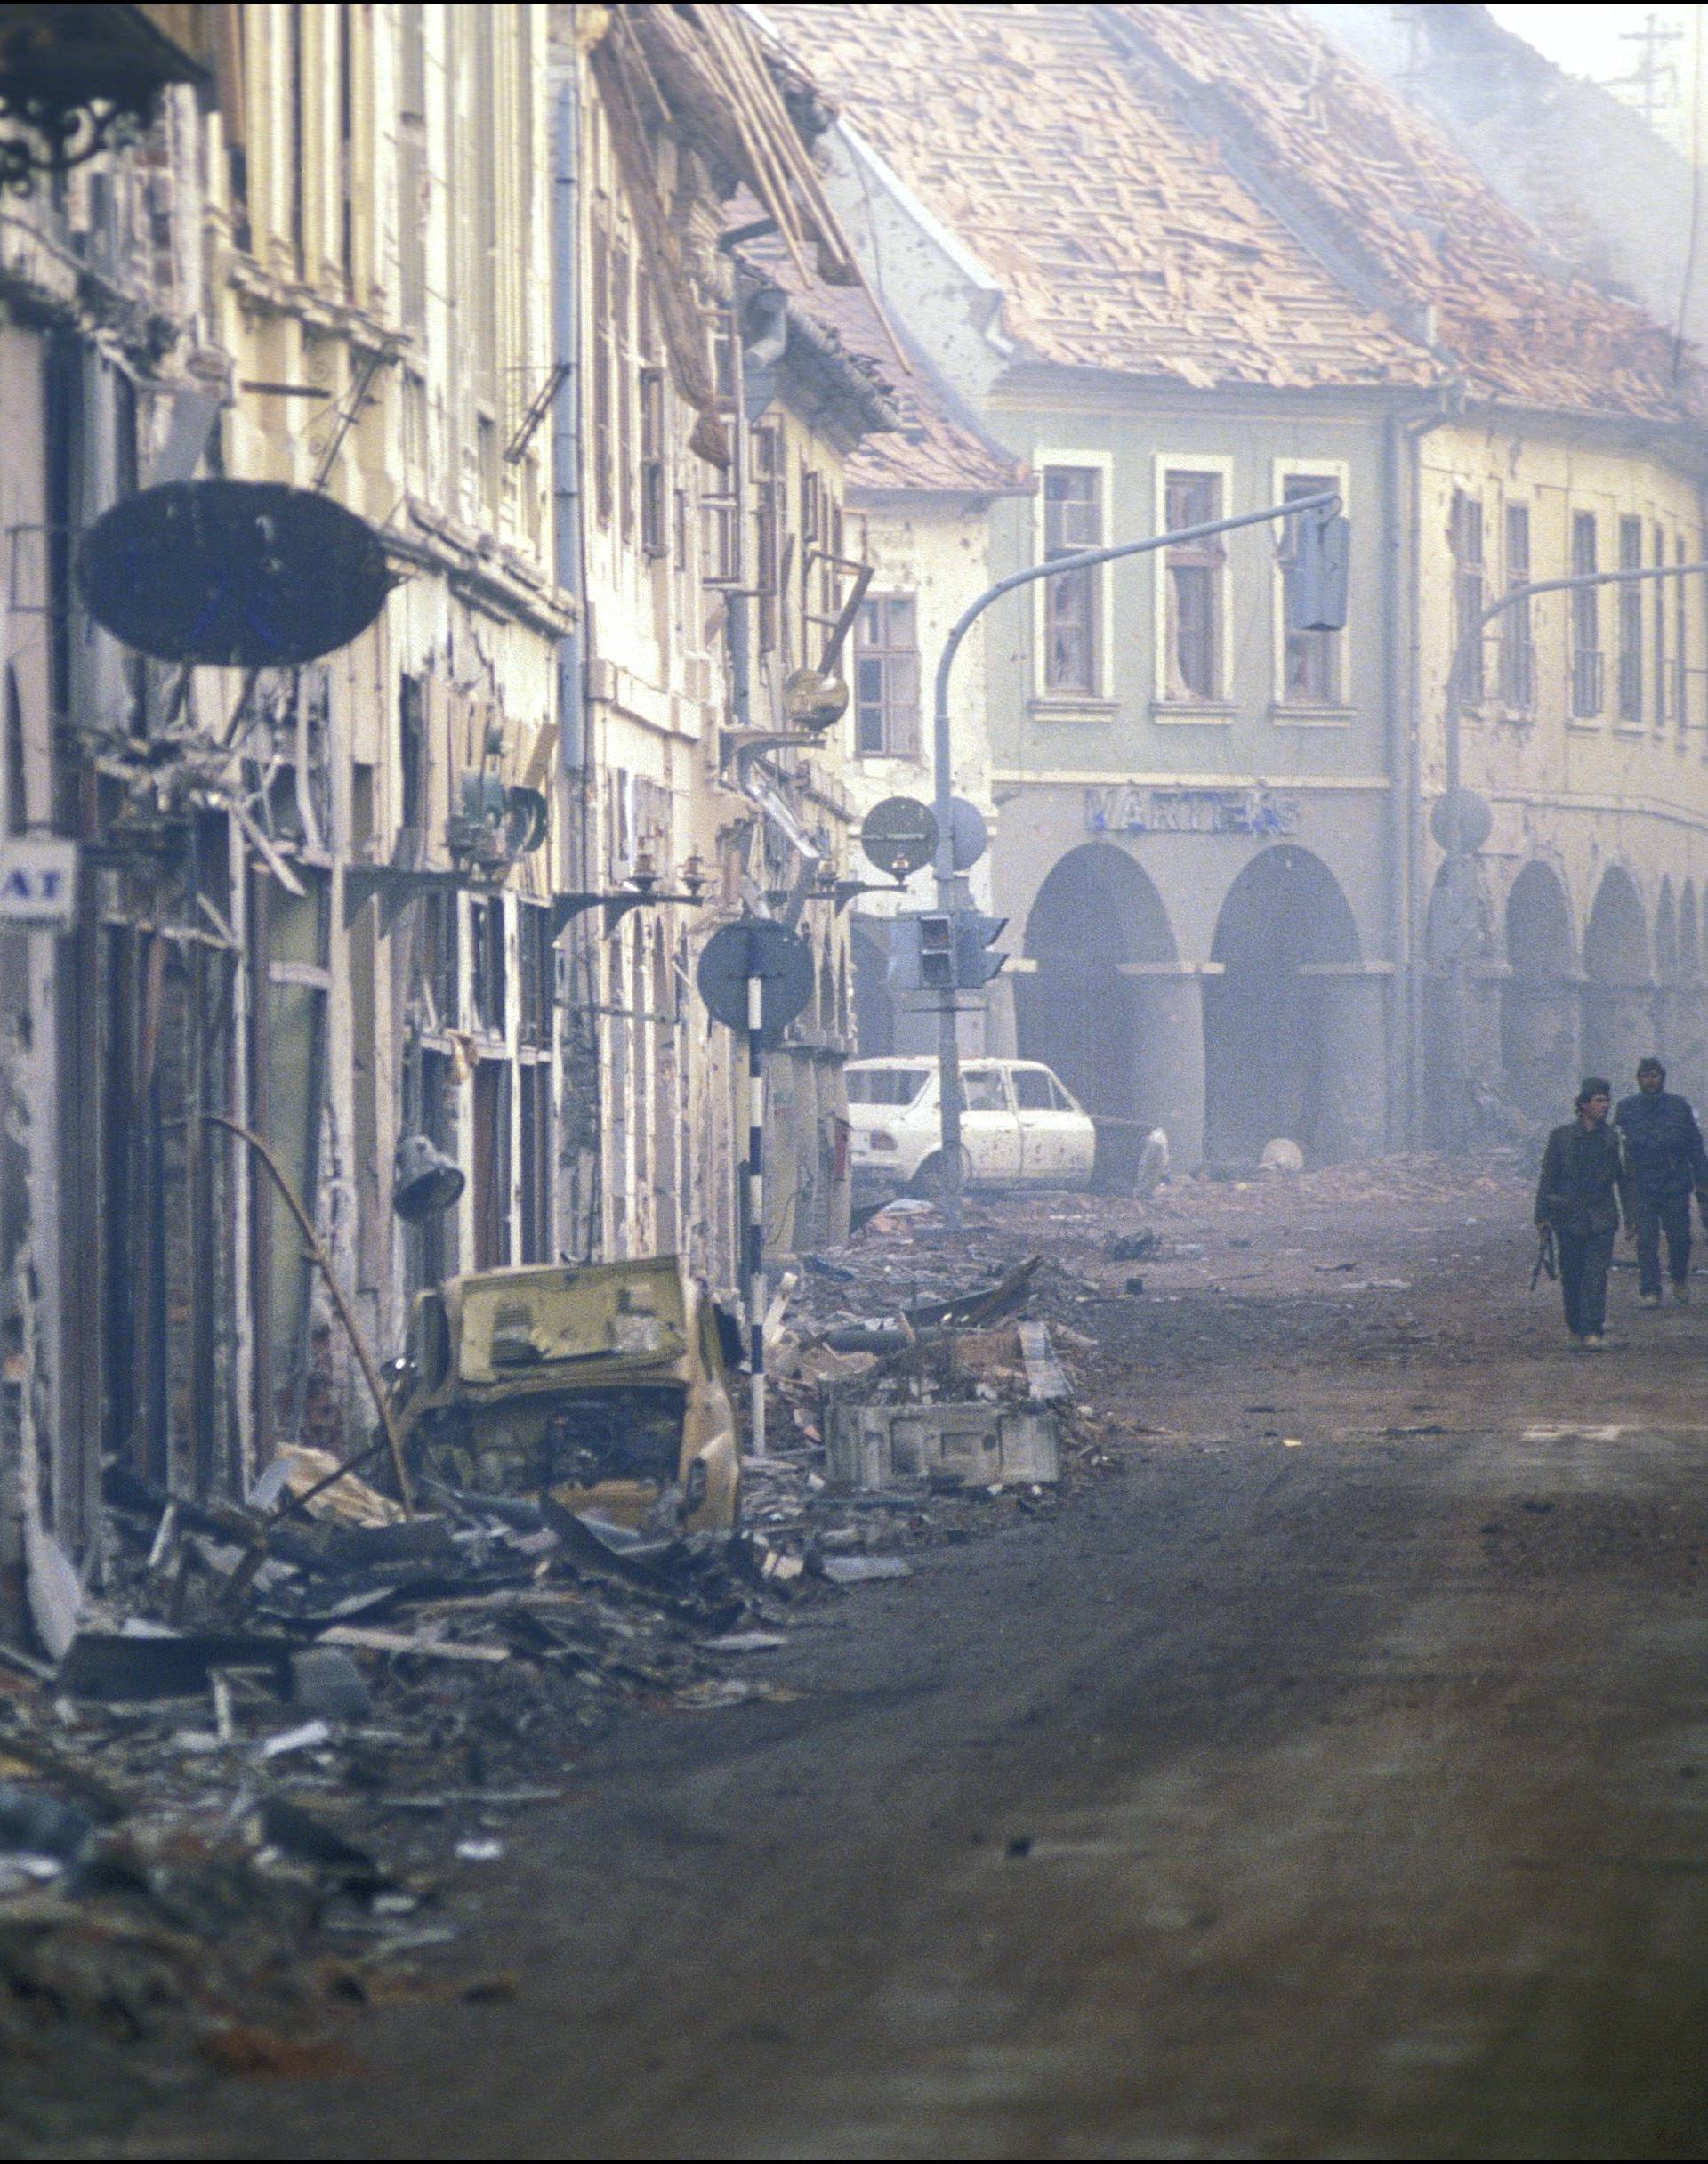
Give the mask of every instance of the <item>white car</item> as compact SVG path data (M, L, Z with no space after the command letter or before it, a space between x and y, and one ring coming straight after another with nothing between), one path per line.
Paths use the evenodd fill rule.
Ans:
M1082 1189L1091 1183L1096 1141L1093 1123L1047 1066L1032 1062L975 1058L963 1063L963 1183L969 1186L997 1188L1023 1184ZM851 1130L850 1165L856 1180L932 1191L939 1183L941 1168L938 1069L934 1058L900 1056L850 1062L844 1070Z

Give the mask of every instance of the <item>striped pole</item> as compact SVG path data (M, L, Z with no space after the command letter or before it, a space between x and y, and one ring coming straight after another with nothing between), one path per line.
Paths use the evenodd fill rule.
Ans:
M765 1280L764 1269L763 1169L764 1080L762 1057L764 978L754 973L747 977L747 1027L749 1108L747 1186L751 1420L751 1451L756 1458L766 1457L766 1418L764 1367Z

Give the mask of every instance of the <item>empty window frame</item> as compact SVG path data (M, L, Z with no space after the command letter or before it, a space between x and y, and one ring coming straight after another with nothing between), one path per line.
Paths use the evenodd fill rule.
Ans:
M1576 720L1598 718L1603 710L1603 658L1600 643L1600 588L1590 586L1572 592L1571 624L1572 634L1571 678L1572 715ZM1598 569L1597 516L1589 511L1573 513L1571 529L1572 577L1592 576Z
M596 216L592 235L592 395L595 507L600 523L609 524L614 508L614 467L613 422L615 359L610 239L603 219Z
M489 902L471 902L469 910L471 997L476 1027L489 1037L503 1038L506 1030L507 983L504 913L503 900L495 900Z
M399 712L400 799L399 824L412 839L420 836L426 822L427 776L427 707L425 679L406 671L399 675Z
M1454 569L1454 647L1460 672L1460 698L1462 705L1475 707L1485 698L1485 671L1480 621L1486 603L1486 573L1484 536L1484 507L1480 500L1463 490L1454 490L1450 518L1450 542Z
M1618 586L1618 628L1619 635L1617 719L1623 725L1640 725L1644 718L1643 654L1644 599L1640 583L1633 582ZM1618 530L1619 569L1631 572L1642 569L1642 520L1634 516L1621 516Z
M1338 708L1344 703L1343 633L1330 631L1300 631L1293 628L1293 592L1300 520L1283 521L1277 547L1282 666L1278 700L1284 707ZM1289 502L1333 490L1345 493L1344 477L1337 473L1287 472L1279 476L1280 501Z
M634 275L632 254L626 243L619 240L613 248L611 310L614 320L617 404L616 426L616 464L621 537L626 544L633 539L637 497L634 419L635 389L632 315Z
M862 605L856 626L856 747L858 756L915 756L919 749L919 702L920 674L915 601L913 596L869 597Z
M1172 704L1218 703L1224 696L1225 615L1224 575L1228 559L1223 537L1213 536L1169 545L1164 553L1164 699ZM1225 476L1220 472L1170 466L1164 472L1164 527L1169 531L1213 522L1225 516Z
M640 537L643 552L649 559L664 559L669 553L668 481L665 447L665 385L663 367L649 365L640 374Z
M1099 690L1102 642L1102 572L1092 567L1041 581L1043 636L1043 691L1048 696L1092 696ZM1043 546L1046 561L1104 546L1104 473L1097 467L1050 465L1043 471Z
M1503 707L1511 713L1526 714L1535 709L1535 684L1533 604L1528 599L1511 603L1500 618L1500 692ZM1505 505L1503 525L1505 585L1509 594L1532 583L1530 505L1509 503Z

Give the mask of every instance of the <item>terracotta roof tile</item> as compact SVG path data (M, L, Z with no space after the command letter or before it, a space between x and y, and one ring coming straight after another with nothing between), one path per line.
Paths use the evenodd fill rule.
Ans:
M1462 367L1474 393L1675 417L1695 403L1694 387L1674 382L1672 341L1639 310L1542 269L1536 238L1444 139L1290 8L1270 5L816 4L768 4L766 16L865 137L1004 287L1003 327L1027 359L1178 379L1196 386L1429 385Z

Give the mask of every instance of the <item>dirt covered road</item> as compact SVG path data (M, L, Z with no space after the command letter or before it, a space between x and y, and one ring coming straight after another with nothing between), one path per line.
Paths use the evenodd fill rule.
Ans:
M528 1819L480 1885L484 1960L515 1983L484 2005L429 1995L349 2015L349 2079L228 2086L140 2129L121 2153L262 2156L1633 2157L1708 2152L1708 1281L1688 1313L1639 1313L1629 1272L1615 1283L1613 1349L1597 1360L1567 1355L1553 1299L1528 1292L1527 1192L1511 1172L1454 1176L1421 1160L1250 1190L1187 1182L1150 1207L1064 1199L987 1215L993 1248L1044 1245L1066 1271L1071 1326L1096 1344L1069 1362L1101 1416L1116 1471L1051 1516L1003 1509L991 1536L929 1551L910 1580L858 1587L762 1656L777 1700L632 1723L576 1772L567 1805ZM1140 1264L1106 1260L1108 1236L1148 1226L1163 1245Z

